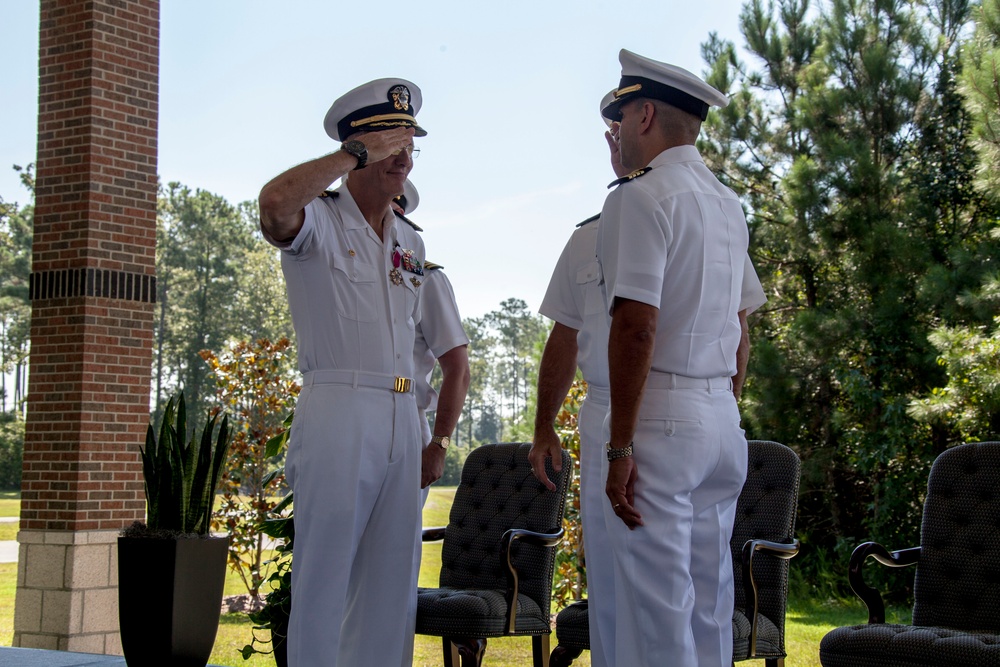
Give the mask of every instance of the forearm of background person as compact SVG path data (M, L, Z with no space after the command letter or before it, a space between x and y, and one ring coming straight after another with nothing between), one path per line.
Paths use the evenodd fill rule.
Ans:
M454 430L460 417L471 379L466 345L461 345L450 350L437 359L442 369L442 382L438 397L437 407L435 411L434 436L450 436ZM443 474L446 451L440 447L426 443L422 456L421 488L425 488L439 479Z
M610 441L612 448L625 448L632 442L645 383L651 366L657 323L658 308L639 302L619 297L615 299L608 349L611 412Z
M437 406L435 413L434 436L450 436L454 431L461 416L471 378L467 345L461 345L450 350L437 359L442 371L442 382L439 392Z
M743 385L745 381L750 351L749 331L747 317L747 312L745 309L738 312L741 330L741 335L739 344L737 350L736 362L737 372L732 378L734 395L737 400L740 398Z
M544 347L538 375L535 423L532 449L529 456L535 476L550 490L555 490L555 484L549 479L545 470L545 458L552 458L553 471L561 471L561 442L554 428L555 420L576 375L578 346L577 341L577 330L556 321Z
M332 183L357 167L358 159L344 151L338 150L328 154L293 167L274 178L263 187L259 196L259 204L262 227L275 239L281 241L293 238L301 228L305 218L304 210L306 205L321 193ZM377 162L402 149L411 142L414 132L412 128L397 128L387 131L367 133L363 138L368 154L367 162L371 164Z

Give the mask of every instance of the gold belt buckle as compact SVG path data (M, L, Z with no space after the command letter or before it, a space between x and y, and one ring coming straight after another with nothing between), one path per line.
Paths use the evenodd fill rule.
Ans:
M411 387L412 381L410 378L396 377L394 383L393 391L397 393L408 393Z

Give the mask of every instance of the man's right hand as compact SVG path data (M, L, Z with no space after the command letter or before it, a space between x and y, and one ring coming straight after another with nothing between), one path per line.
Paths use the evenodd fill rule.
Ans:
M605 137L609 146L611 163L614 172L616 177L620 178L628 174L628 170L623 167L621 163L620 149L618 139L618 133L621 125L616 121L612 123L610 129L605 132Z
M368 165L382 160L392 155L396 155L412 142L415 130L411 127L399 127L391 130L368 132L357 138L365 145L368 155Z
M536 429L531 449L528 455L534 476L551 491L556 491L556 485L548 478L545 467L546 458L551 458L553 470L557 472L561 472L562 460L562 448L560 440L552 427Z

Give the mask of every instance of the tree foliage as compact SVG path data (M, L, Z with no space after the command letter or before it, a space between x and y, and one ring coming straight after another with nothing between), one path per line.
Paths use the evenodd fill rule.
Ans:
M473 448L484 443L530 440L537 380L537 373L548 325L543 317L530 311L525 301L512 297L502 302L498 308L480 317L463 319L463 326L469 339L469 359L471 380L462 414L456 428L455 443L458 447L450 448L441 484L457 484L465 455ZM441 374L436 370L431 382L439 386Z
M290 319L275 250L264 241L257 230L256 204L252 202L234 206L218 195L172 183L160 191L157 237L157 310L154 358L154 405L159 406L163 396L176 386L184 386L192 409L207 409L211 395L209 368L200 355L201 350L221 351L230 341L263 339L276 340L291 335Z
M31 267L33 230L33 204L20 205L16 202L6 202L0 196L0 413L11 409L15 413L23 412L25 398L27 363L29 350L30 320L31 309L28 294ZM21 184L34 196L33 164L23 168L15 165L14 170L20 172ZM12 381L12 387L8 387L8 378Z
M563 522L564 535L557 554L552 593L557 609L584 598L586 591L585 555L583 547L583 529L581 515L580 482L580 454L579 411L587 392L587 383L580 379L573 383L555 420L555 427L564 448L570 453L572 464L572 479L568 489Z
M292 378L293 363L289 353L291 343L286 337L274 343L266 339L259 339L255 343L237 342L220 356L204 349L201 355L215 375L216 398L224 410L233 417L234 436L220 486L222 500L214 519L215 527L230 533L229 562L252 596L257 596L266 574L262 569L267 556L260 527L279 503L278 496L286 491L283 474L276 470L280 463L267 454L267 442L286 430L284 420L293 409L300 387Z
M969 3L946 0L832 0L814 8L805 0L749 1L741 13L741 30L755 66L742 62L734 45L713 36L703 47L710 83L731 93L733 103L709 117L701 146L707 162L743 198L751 232L751 253L770 302L750 321L753 352L742 408L750 437L777 439L795 447L804 461L799 526L809 547L835 551L869 538L910 545L918 535L921 497L930 463L953 439L954 432L916 421L907 409L912 400L944 379L928 334L942 322L977 321L977 313L961 304L960 295L980 282L996 249L987 232L997 211L971 187L975 161L969 142L969 123L955 88L959 37L968 21Z

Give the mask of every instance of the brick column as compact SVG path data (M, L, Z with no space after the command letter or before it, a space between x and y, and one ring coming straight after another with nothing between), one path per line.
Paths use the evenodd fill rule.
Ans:
M14 646L121 654L117 614L117 531L145 515L138 445L142 443L148 418L155 282L155 238L157 167L159 0L41 0L38 139L33 257L30 293L32 301L30 380L24 454Z

